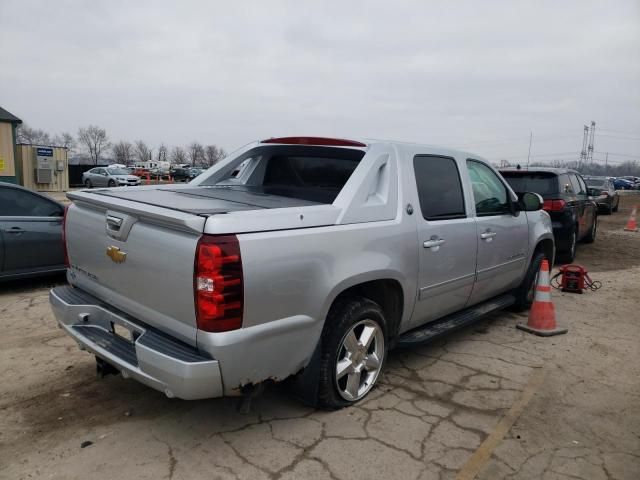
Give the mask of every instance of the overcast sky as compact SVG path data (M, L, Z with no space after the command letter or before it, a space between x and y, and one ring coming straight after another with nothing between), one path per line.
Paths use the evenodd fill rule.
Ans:
M530 130L533 134L533 160L576 159L581 146L583 124L596 120L596 152L611 152L609 162L640 158L640 1L560 2L471 1L467 2L335 1L248 2L180 1L58 1L0 0L0 105L33 126L54 133L77 132L78 127L93 123L105 128L111 140L142 138L155 146L163 141L171 146L195 141L218 144L230 151L254 139L290 134L399 139L467 149L492 159L526 160Z

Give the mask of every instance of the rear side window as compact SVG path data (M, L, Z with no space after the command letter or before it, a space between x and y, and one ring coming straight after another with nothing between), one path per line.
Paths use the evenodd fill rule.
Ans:
M427 220L440 220L466 217L462 187L459 172L455 160L449 157L419 155L414 158L414 168L420 206L423 217Z
M572 184L570 180L569 175L565 174L563 174L558 176L561 192L564 193L575 193Z
M558 180L555 174L535 172L501 171L502 176L516 193L534 192L543 195L555 194L558 193Z
M499 215L511 211L506 187L492 169L480 162L473 160L467 160L467 165L472 186L475 203L476 213L479 216Z

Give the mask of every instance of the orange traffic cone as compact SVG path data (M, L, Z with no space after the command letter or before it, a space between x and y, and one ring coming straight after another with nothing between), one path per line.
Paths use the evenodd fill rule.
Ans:
M624 229L626 231L637 232L638 228L636 220L637 207L635 205L632 210L632 212L628 221Z
M549 265L548 260L544 259L539 273L536 288L534 301L530 310L527 324L516 324L517 328L539 336L552 336L567 333L568 328L560 328L556 325L554 305L551 300L551 290L549 270Z

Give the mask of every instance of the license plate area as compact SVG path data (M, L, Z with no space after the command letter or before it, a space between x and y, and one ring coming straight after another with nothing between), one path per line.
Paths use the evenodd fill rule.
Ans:
M133 332L124 326L113 322L111 322L111 332L115 335L130 343L134 343L136 336Z

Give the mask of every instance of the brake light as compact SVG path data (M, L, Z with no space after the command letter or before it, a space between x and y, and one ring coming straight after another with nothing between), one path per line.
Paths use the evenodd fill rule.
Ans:
M609 195L608 191L603 191L599 193L602 195L607 196Z
M238 241L236 235L208 235L204 234L199 240L196 251L194 274L194 295L197 323L198 329L209 332L223 332L241 328L243 313L243 276L241 255Z
M561 211L565 209L566 203L564 200L545 200L543 204L543 209L546 211Z
M322 137L281 137L279 138L272 138L261 141L261 143L274 144L287 144L304 145L327 146L361 147L366 147L366 144L357 141Z
M70 268L70 263L69 259L66 238L66 227L67 217L69 206L70 205L66 205L64 209L63 219L62 224L62 238L63 248L64 260L64 264L66 268Z

